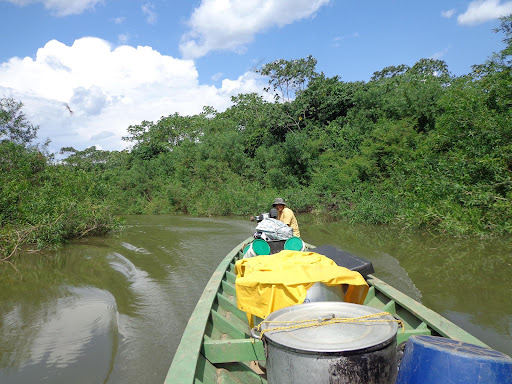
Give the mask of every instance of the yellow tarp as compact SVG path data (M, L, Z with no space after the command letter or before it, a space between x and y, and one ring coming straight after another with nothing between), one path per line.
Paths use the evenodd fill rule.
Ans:
M284 250L276 254L243 259L236 262L236 271L237 275L236 284L237 306L248 314L249 322L252 327L252 315L265 318L274 311L292 305L303 303L306 296L306 292L315 282L321 282L329 286L344 284L348 284L348 289L345 295L345 301L359 304L363 303L369 288L361 274L336 265L334 261L322 255L312 252L305 252Z

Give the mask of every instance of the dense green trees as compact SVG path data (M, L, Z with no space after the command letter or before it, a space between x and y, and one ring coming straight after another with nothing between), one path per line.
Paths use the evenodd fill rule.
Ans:
M17 101L12 98L2 97L0 100L0 141L8 141L24 145L30 143L36 136L38 127L32 125L28 120L22 109L23 106L21 102Z
M101 151L93 147L80 151L70 148L61 149L68 156L57 165L42 149L29 145L37 129L30 124L21 111L21 104L9 99L0 99L0 161L2 189L0 195L1 241L8 254L27 228L30 240L51 243L89 233L102 233L115 225L110 213L189 213L199 215L243 215L266 210L275 196L286 197L297 212L310 211L363 222L390 223L459 235L482 235L512 233L512 18L503 18L498 32L503 33L506 47L483 64L475 65L471 73L458 77L452 75L443 61L423 58L412 66L402 65L388 67L375 73L369 82L344 82L337 76L330 78L316 71L316 60L312 57L296 60L275 60L256 71L269 79L268 91L276 97L273 103L256 94L242 94L232 98L232 106L221 113L206 105L202 113L192 116L170 115L155 122L145 121L129 127L125 140L131 144L130 150L119 152Z
M0 261L5 262L22 247L28 244L36 244L43 246L59 243L66 239L79 237L88 234L102 234L115 227L116 222L105 202L108 189L107 184L97 183L91 168L83 163L74 162L72 167L55 164L44 146L30 145L38 128L29 123L22 111L22 104L3 97L0 101L0 130L2 134L0 148ZM66 160L73 163L73 155ZM99 159L97 164L106 162ZM90 148L87 153L95 151Z
M173 115L154 123L144 123L130 130L133 149L129 155L162 172L143 182L153 193L138 191L139 187L124 190L129 194L147 197L137 203L137 212L159 212L180 211L198 214L242 214L265 208L274 193L288 197L297 210L323 212L357 221L382 223L399 222L406 226L421 227L457 234L511 233L510 211L511 176L510 117L510 17L503 19L499 31L505 34L506 48L465 76L457 77L451 75L444 61L423 58L412 66L401 65L377 71L369 82L344 82L338 77L329 78L315 70L316 61L313 57L297 60L278 60L262 66L257 72L269 77L268 91L275 96L276 102L268 102L256 94L240 95L234 98L232 107L221 113L213 111L190 117ZM144 175L153 173L146 168Z

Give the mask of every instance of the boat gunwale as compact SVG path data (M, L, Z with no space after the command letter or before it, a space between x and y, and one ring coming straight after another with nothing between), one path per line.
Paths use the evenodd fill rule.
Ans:
M367 283L389 299L397 303L414 316L426 323L427 327L434 330L444 337L465 342L470 343L484 347L490 347L483 342L443 316L434 311L383 281L370 274L367 277Z
M167 384L193 383L195 378L197 363L203 341L204 334L212 306L216 298L219 288L231 262L245 245L253 240L252 236L243 241L225 256L212 275L198 301L190 317L165 379L164 383Z

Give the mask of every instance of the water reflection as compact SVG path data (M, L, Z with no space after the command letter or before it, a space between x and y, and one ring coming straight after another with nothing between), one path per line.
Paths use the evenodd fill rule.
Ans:
M147 276L146 272L139 269L127 258L121 254L115 252L108 255L109 263L112 268L117 271L121 273L127 280L131 282L135 281L139 278Z
M77 373L84 378L77 382L104 382L110 374L117 347L117 314L115 300L111 294L100 289L70 287L67 296L51 301L37 311L27 313L23 303L17 305L10 311L3 314L2 343L4 347L2 355L2 366L8 366L7 370L0 370L0 382L39 382L44 377L48 382L57 383L76 382L75 378Z

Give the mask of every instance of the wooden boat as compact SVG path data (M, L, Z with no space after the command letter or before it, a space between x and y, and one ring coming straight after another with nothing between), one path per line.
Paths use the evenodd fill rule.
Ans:
M246 313L237 308L235 289L235 262L243 257L243 248L252 241L252 236L238 245L224 258L212 276L198 302L185 330L165 380L165 384L194 383L267 383L264 372L261 367L265 365L265 353L262 341L251 339ZM388 312L403 322L404 332L397 332L397 345L403 342L413 335L433 335L487 347L485 344L453 323L369 273L366 279L370 288L365 300L364 305ZM308 249L314 251L314 246L306 244Z

